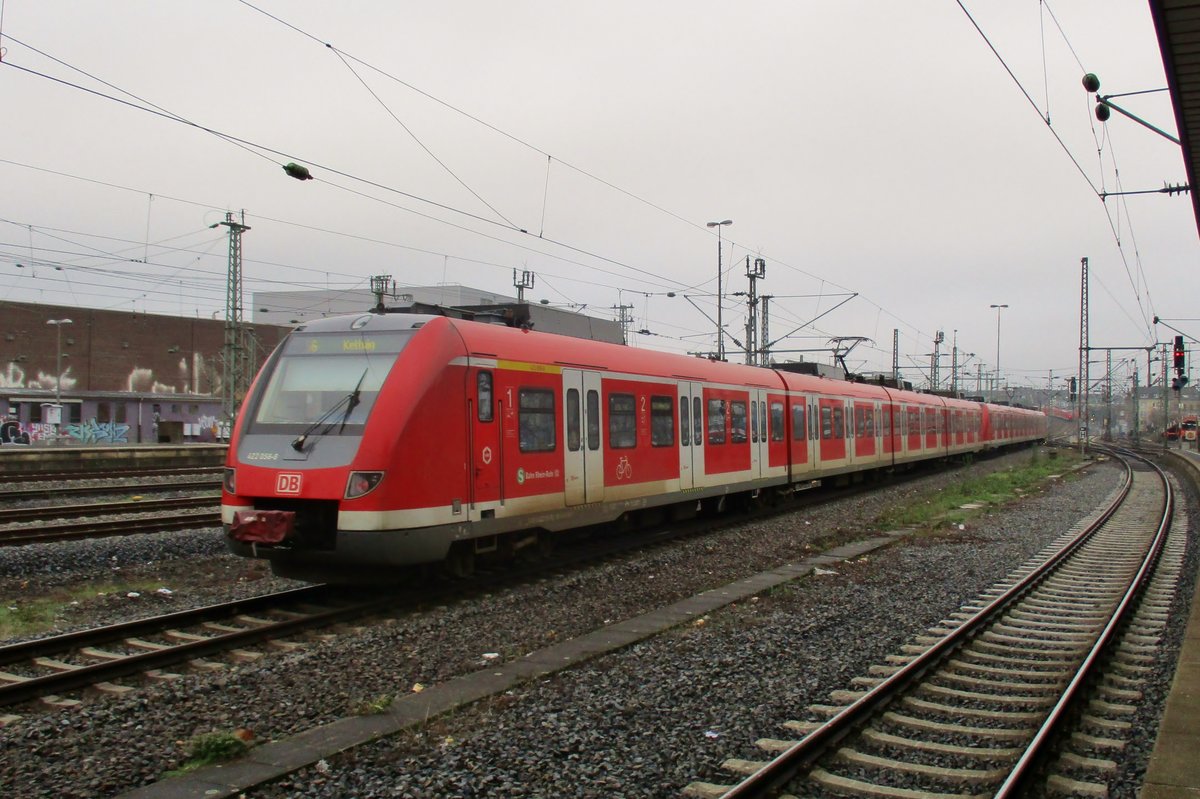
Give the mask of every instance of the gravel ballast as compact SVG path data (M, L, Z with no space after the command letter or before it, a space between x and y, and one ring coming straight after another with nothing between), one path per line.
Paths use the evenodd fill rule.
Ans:
M692 779L723 779L715 768L726 756L759 757L751 742L765 735L783 737L778 724L834 690L995 581L1099 503L1118 481L1117 469L1099 465L1005 511L977 517L964 530L914 538L826 574L808 578L565 673L532 683L419 729L346 754L250 793L255 796L673 796ZM511 658L772 566L813 554L812 541L867 538L871 521L889 504L962 478L963 472L948 472L790 516L743 526L447 607L418 612L288 654L234 666L218 676L192 675L173 683L145 687L125 698L90 700L78 709L30 717L0 730L0 772L11 795L107 796L152 781L187 758L183 742L200 733L245 728L260 740L279 739L353 713L366 703L475 670L488 652ZM248 563L212 554L195 557L194 570L225 560L246 571ZM127 572L144 569L133 558L120 567ZM88 572L79 563L54 575ZM1028 461L1028 453L1006 456L1011 464ZM1005 458L975 468L1003 468ZM172 595L183 603L191 593L186 588Z

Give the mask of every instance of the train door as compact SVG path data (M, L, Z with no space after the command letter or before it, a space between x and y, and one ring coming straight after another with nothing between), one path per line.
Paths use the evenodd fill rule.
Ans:
M563 368L563 400L564 482L565 504L569 506L597 502L603 498L603 458L600 383L600 373Z
M480 504L503 503L500 480L502 463L501 437L502 415L494 384L495 372L491 369L481 368L467 371L469 382L468 393L473 399L468 405L469 418L468 422L470 454L468 460L473 466L470 496L470 516L472 520L479 520Z
M705 472L704 461L704 446L702 398L701 383L683 381L678 384L680 472L680 489L687 489L702 485Z
M847 456L847 449L845 437L847 427L845 418L846 414L845 403L842 399L818 399L820 419L819 423L820 443L820 458L823 465L833 461L843 461Z
M788 461L791 471L788 478L794 482L803 478L803 473L811 468L812 456L812 443L809 400L802 396L787 396L787 412L790 418L789 431L787 435Z
M754 389L749 392L750 414L750 424L751 460L750 466L752 478L762 477L764 470L769 462L768 458L767 415L766 391L761 389Z

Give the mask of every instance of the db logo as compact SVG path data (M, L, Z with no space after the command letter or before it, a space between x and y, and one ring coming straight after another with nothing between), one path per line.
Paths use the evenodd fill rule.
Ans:
M281 473L277 475L275 489L277 494L299 494L301 489L302 479L302 474L296 473Z

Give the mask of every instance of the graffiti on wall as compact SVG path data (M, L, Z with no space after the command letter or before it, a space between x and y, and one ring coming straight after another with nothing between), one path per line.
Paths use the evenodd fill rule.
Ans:
M65 428L67 435L86 444L128 443L127 435L130 428L128 424L109 422L100 423L95 418L78 424L68 424Z

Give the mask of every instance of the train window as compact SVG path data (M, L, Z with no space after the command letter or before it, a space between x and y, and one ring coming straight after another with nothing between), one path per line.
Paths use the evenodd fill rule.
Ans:
M757 402L751 400L750 404L751 420L750 428L751 434L751 439L753 443L757 443L759 439L758 429L759 411Z
M493 374L489 371L479 371L477 375L477 417L479 422L491 422L493 418L494 397L493 390Z
M550 389L541 389L521 388L519 392L519 447L521 452L542 452L553 451L556 447L556 433L554 394Z
M798 403L793 403L791 407L792 423L792 440L795 441L803 440L807 429L805 421L805 409L803 405Z
M783 441L785 437L784 430L784 407L782 402L774 401L770 403L770 423L769 428L771 441ZM801 430L803 426L801 423Z
M568 450L574 452L579 451L581 444L580 405L580 398L578 389L572 388L567 391L565 398L566 432Z
M747 414L746 403L743 401L730 401L730 408L731 419L730 432L730 440L734 443L745 443L747 439L747 432L746 428L747 420Z
M852 420L853 427L852 431L853 437L864 438L866 426L864 418L864 409L860 407L855 407Z
M865 428L866 426L865 435L867 437L875 437L875 411L869 408L864 411Z
M586 435L587 447L590 452L599 450L601 441L600 428L599 397L598 390L588 390L586 396Z
M685 396L680 403L680 431L681 429L680 441L681 447L686 447L690 446L691 440L690 407L688 399Z
M117 402L114 409L114 421L117 423L126 423L127 419L127 407L125 402ZM196 404L190 407L192 413L195 414L199 412L199 408Z
M832 408L822 406L820 410L821 430L821 438L825 440L833 439L833 433Z
M711 399L708 402L708 443L711 445L724 444L726 440L725 400Z
M674 446L674 399L669 396L651 396L651 446Z
M840 407L836 407L832 410L833 418L833 428L834 438L839 439L843 438L846 425L844 410Z
M758 402L759 412L759 438L764 444L767 440L767 413L766 404L763 400Z
M636 447L636 402L633 394L614 394L609 395L609 444L611 448L618 449Z
M96 410L96 423L109 423L111 420L111 406L109 402L102 401L97 403Z
M693 397L692 402L692 420L693 442L693 446L701 446L703 442L702 400L698 397Z

